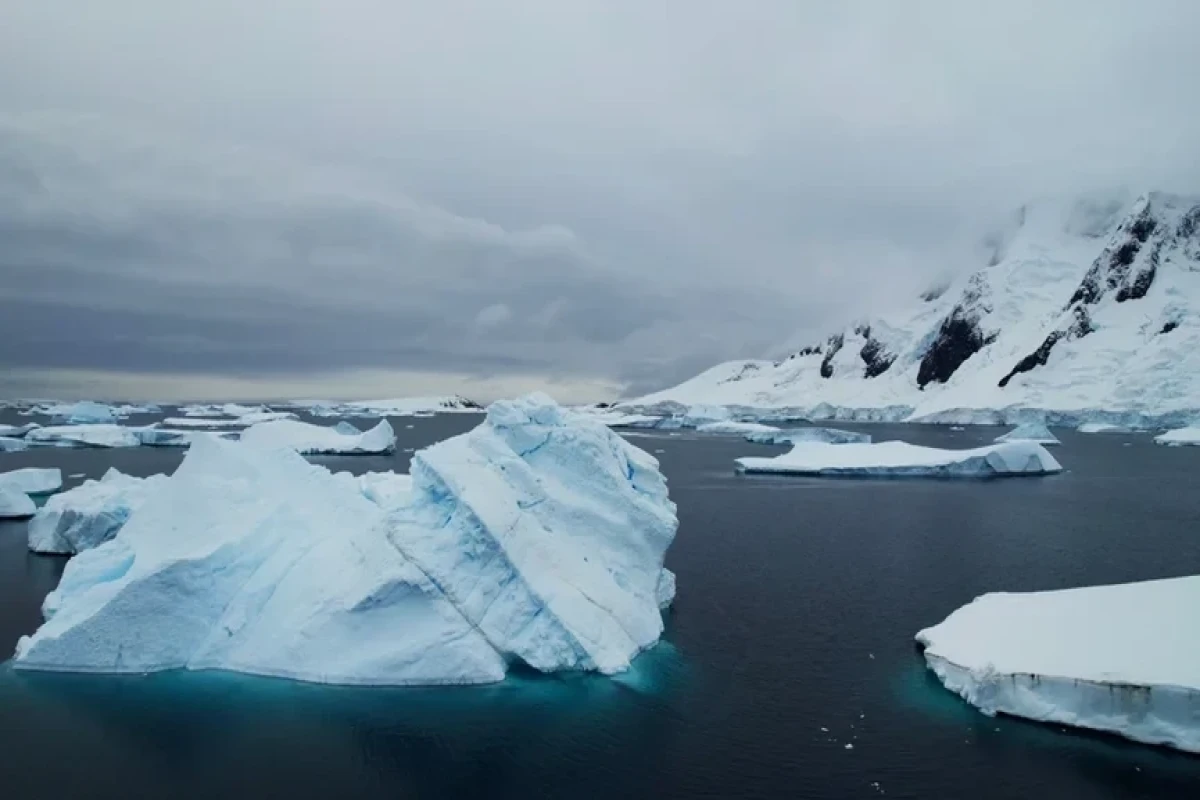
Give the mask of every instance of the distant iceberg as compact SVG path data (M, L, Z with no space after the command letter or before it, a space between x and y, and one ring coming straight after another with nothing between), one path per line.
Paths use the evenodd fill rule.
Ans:
M43 608L48 620L33 635L21 638L12 665L18 669L140 673L170 669L221 669L329 683L401 685L492 682L503 678L509 666L522 663L540 671L577 670L617 673L657 640L664 629L660 609L674 594L674 578L662 565L678 524L656 461L603 426L566 412L541 394L490 406L486 420L473 431L420 451L412 460L411 493L396 493L380 507L348 475L331 473L284 449L198 438L177 471L136 510L114 538L73 558Z
M1039 444L1025 441L1004 443L968 450L948 450L919 446L897 441L868 444L799 443L789 452L773 458L747 457L737 459L739 470L748 473L767 473L838 477L893 477L982 478L1041 475L1061 472L1061 465Z
M30 431L42 427L36 423L29 423L19 426L4 424L0 424L0 437L11 438L20 438L26 435Z
M781 432L778 428L760 423L740 422L728 420L701 424L695 428L698 433L742 435L746 437L777 434Z
M242 440L260 446L286 447L303 454L383 454L394 452L396 438L393 429L387 420L382 420L373 428L366 432L355 434L340 433L336 428L320 426L293 420L281 420L258 424L242 433Z
M136 447L141 443L136 432L137 429L113 424L82 424L44 427L32 430L25 437L30 444L64 447L88 447L111 448Z
M0 473L0 487L4 487L30 495L42 495L51 494L60 490L63 483L61 470L57 468L24 468Z
M340 416L365 417L398 416L402 417L421 416L449 413L483 413L483 408L469 399L456 395L443 396L417 397L362 401L330 402L300 404L296 407L306 408L313 416L324 417Z
M1200 445L1200 426L1182 428L1166 432L1154 438L1155 443L1162 445L1173 446Z
M59 425L70 425L100 423L115 423L118 417L113 407L108 405L89 401L75 403L55 405L39 408L39 413L52 417L52 424Z
M805 442L821 442L831 444L870 443L873 438L868 434L859 433L832 428L818 427L808 427L782 430L774 429L767 431L748 433L745 438L752 443L781 445Z
M1048 446L1062 443L1053 435L1045 424L1034 422L1030 422L1019 425L1011 431L996 438L995 442L1006 442L1029 441Z
M28 527L28 546L31 551L42 553L74 554L96 546L114 537L133 511L141 505L151 492L165 483L167 476L159 475L143 479L129 476L111 468L99 481L90 480L75 488L51 497L42 508L38 509Z
M7 519L24 519L32 516L36 510L36 504L26 493L0 483L0 520Z
M0 436L0 452L18 452L28 449L28 444L23 439Z
M1200 753L1200 659L1195 642L1195 610L1200 602L1200 576L1047 592L986 594L954 612L946 620L917 634L928 665L945 686L988 715L999 713L1113 733L1138 741Z
M368 472L355 479L361 492L365 497L378 505L386 507L394 504L411 494L413 487L412 478L409 474L390 472Z
M1078 432L1086 434L1114 433L1123 434L1134 433L1129 427L1114 424L1104 423L1085 423L1077 427Z

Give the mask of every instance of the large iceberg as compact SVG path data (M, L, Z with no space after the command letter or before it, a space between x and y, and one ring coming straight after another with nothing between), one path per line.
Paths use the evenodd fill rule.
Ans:
M136 429L113 424L82 424L78 425L51 426L31 430L24 439L31 444L62 447L85 447L112 448L135 447L140 444Z
M1200 445L1200 426L1192 426L1169 431L1155 437L1154 441L1158 444L1170 446Z
M1047 592L986 594L952 613L943 623L917 633L927 663L945 686L988 715L1000 713L1119 734L1134 740L1200 753L1200 637L1196 636L1195 610L1200 600L1200 576Z
M30 495L45 495L60 491L63 482L61 470L57 468L24 468L0 473L0 486Z
M996 438L996 442L1030 441L1043 445L1057 445L1062 444L1048 428L1045 424L1037 422L1029 422L1017 426L1011 431Z
M754 443L782 445L787 444L795 444L803 442L822 442L830 444L865 443L871 443L872 437L868 434L860 433L825 427L807 427L783 430L773 429L769 431L751 432L746 435L746 440Z
M305 403L298 406L307 408L312 415L321 417L340 416L373 417L388 416L428 416L444 413L482 413L484 409L473 401L457 395L444 396L412 397L364 401Z
M373 428L366 432L354 434L344 433L333 427L325 427L293 420L279 420L256 425L243 432L242 439L255 445L288 448L304 454L384 454L394 451L396 438L390 423L383 419Z
M321 682L395 685L500 681L510 665L523 663L539 670L620 671L662 635L661 605L673 594L673 577L663 569L663 557L678 524L656 461L599 424L585 421L538 395L493 405L476 430L418 452L413 458L411 488L376 505L345 473L335 475L282 448L198 438L176 472L137 509L113 539L73 558L44 607L47 620L37 632L20 640L13 663L18 669L137 673L178 668L231 670Z
M109 405L88 401L78 403L54 405L38 409L42 413L51 417L54 425L68 425L102 423L116 423L117 415L114 409Z
M897 441L858 444L799 443L789 452L773 458L747 457L737 459L739 470L748 473L773 473L839 477L901 477L982 478L1041 475L1061 472L1061 466L1040 444L1024 441L1003 443L969 450L949 450L919 446Z
M52 497L35 514L28 527L28 546L31 551L42 553L73 554L89 549L113 538L130 516L154 490L161 487L167 480L166 476L159 475L143 479L125 475L111 468L99 481L88 481L75 488Z
M27 494L17 489L0 484L0 519L21 519L31 517L36 512L36 504Z

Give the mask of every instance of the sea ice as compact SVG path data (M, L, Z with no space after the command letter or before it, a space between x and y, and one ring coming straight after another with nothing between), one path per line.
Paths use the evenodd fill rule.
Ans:
M24 468L0 473L0 486L12 489L30 495L41 495L54 493L60 490L63 482L61 470L57 468Z
M1033 442L1011 442L967 450L948 450L919 446L897 441L857 444L799 443L789 452L773 458L747 457L736 459L740 470L749 473L773 473L828 476L890 477L981 478L1039 475L1061 472L1061 465L1040 445Z
M109 448L136 447L141 443L136 433L137 429L113 424L82 424L78 425L54 426L40 428L30 431L25 438L31 444L65 447L92 447Z
M28 546L31 551L42 553L74 554L94 547L113 538L134 510L142 504L152 491L159 489L167 480L166 476L159 475L144 479L128 476L111 468L99 481L87 481L75 488L51 497L42 508L38 509L28 528Z
M837 429L820 427L805 427L792 429L750 433L745 437L747 441L763 444L796 444L802 442L822 442L832 444L863 443L869 443L873 440L869 434L865 434Z
M1194 610L1200 600L1200 576L1045 592L986 594L952 613L944 622L916 634L928 664L945 686L987 714L1000 713L1119 734L1134 740L1200 753L1200 656Z
M1043 423L1031 422L1019 425L1011 431L996 438L996 442L1030 441L1043 445L1057 445L1062 444Z
M1171 446L1200 445L1200 426L1187 427L1166 432L1153 438L1156 444Z
M281 420L258 424L248 429L242 433L242 440L262 446L286 447L303 454L380 454L393 452L396 438L393 429L387 420L383 420L367 432L356 434L344 434L333 428L292 420Z
M36 510L36 503L25 493L16 489L0 484L0 519L23 519L32 516Z
M512 663L523 662L539 670L621 671L637 653L656 642L663 628L659 606L670 592L661 560L678 524L656 461L604 427L566 413L542 395L492 405L483 424L471 432L423 450L413 458L412 494L383 508L366 498L355 480L311 464L286 449L198 438L174 475L152 493L113 539L73 558L44 606L47 622L19 643L13 665L20 669L137 673L176 668L231 670L331 683L384 684L472 683L500 680Z

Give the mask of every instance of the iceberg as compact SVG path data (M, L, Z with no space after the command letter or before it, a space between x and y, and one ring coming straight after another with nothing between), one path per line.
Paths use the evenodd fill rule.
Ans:
M821 427L809 427L783 430L774 429L770 431L752 432L746 435L746 440L753 443L779 445L806 442L822 442L832 444L863 443L869 443L873 440L869 434L865 434L837 429Z
M141 443L135 429L113 424L81 424L77 425L53 426L40 428L30 431L25 438L30 444L64 447L88 447L109 448L136 447Z
M739 471L750 473L768 473L839 477L893 477L982 478L1043 475L1060 472L1063 468L1040 444L1024 441L1010 442L966 450L949 450L919 446L897 441L862 444L799 443L789 452L773 458L747 457L737 459Z
M23 468L6 472L0 473L0 487L8 488L29 495L42 495L51 494L60 490L63 482L61 470L57 468Z
M28 449L28 444L23 440L18 438L6 437L0 436L0 452L18 452Z
M358 486L363 496L380 506L390 506L410 495L413 487L411 475L392 472L369 472L357 477Z
M13 665L17 669L140 673L171 669L220 669L328 683L383 685L476 683L502 680L509 666L521 662L541 671L572 670L620 671L662 635L661 605L669 601L675 581L661 563L678 524L656 461L599 424L580 420L540 395L493 404L478 428L414 455L410 493L383 507L370 501L346 473L334 474L288 450L209 438L197 439L176 472L149 496L111 540L81 553L68 563L59 586L45 601L46 623L18 643Z
M1129 434L1134 432L1128 427L1114 424L1093 422L1079 425L1077 429L1080 433L1088 434L1111 433Z
M398 416L404 417L419 416L429 416L440 413L483 413L484 409L473 401L457 395L444 396L416 397L363 401L310 403L305 406L313 416L323 417L340 416L369 417Z
M1159 435L1154 438L1155 443L1162 445L1171 446L1200 445L1200 426L1196 426L1177 429Z
M344 434L335 429L292 420L280 420L258 424L248 429L242 433L242 440L261 446L286 447L303 454L386 454L394 451L396 438L393 429L387 420L383 420L367 432L356 434Z
M52 423L56 425L70 425L100 423L115 423L118 419L113 407L99 403L86 401L70 404L53 405L39 409L39 412L52 418Z
M1062 444L1050 431L1044 423L1030 422L1019 425L1011 431L996 438L995 442L1031 441L1043 445L1057 445Z
M36 510L36 504L26 493L4 485L0 482L0 520L7 519L23 519L33 516Z
M1118 734L1133 740L1200 753L1200 647L1196 644L1194 610L1200 600L1200 576L1043 592L986 594L952 613L944 622L916 634L928 666L944 685L986 714L1005 714Z
M215 436L236 438L237 434L186 430L173 430L149 426L144 428L132 429L141 445L153 447L189 447L195 437L208 436Z
M755 435L773 435L781 432L778 428L760 423L728 421L728 420L701 424L695 428L698 433L726 434L750 436Z
M281 420L297 420L297 415L291 412L253 411L234 418L225 418L194 416L170 417L163 420L162 424L177 428L208 428L231 427L247 427L260 423Z
M73 554L92 548L113 538L134 510L142 504L151 492L162 486L167 480L166 476L158 475L143 479L125 475L111 468L99 481L87 481L75 488L51 497L42 508L38 509L28 526L28 546L31 551L40 553Z
M19 438L24 436L30 431L40 427L37 423L29 423L19 426L4 424L0 424L0 437L13 438Z

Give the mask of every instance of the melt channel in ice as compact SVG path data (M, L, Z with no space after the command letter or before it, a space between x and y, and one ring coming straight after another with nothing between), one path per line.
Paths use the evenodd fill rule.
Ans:
M516 662L541 670L620 671L662 635L661 605L673 594L674 578L662 567L678 523L657 462L605 427L570 414L542 395L493 404L477 429L420 451L412 461L411 491L396 491L380 505L365 497L359 482L306 461L286 448L198 438L175 473L136 509L114 538L73 558L44 606L47 622L17 645L15 668L102 672L145 672L168 669L221 669L331 683L401 685L497 681Z

